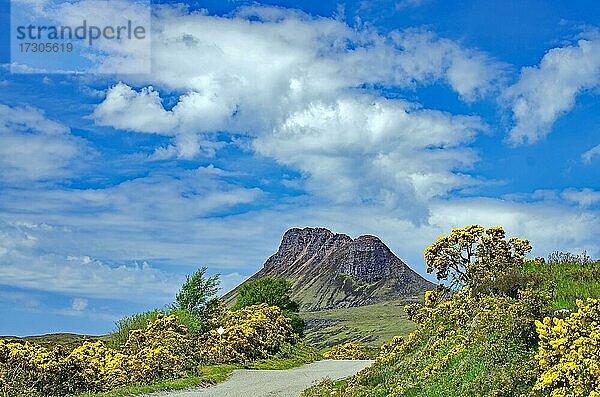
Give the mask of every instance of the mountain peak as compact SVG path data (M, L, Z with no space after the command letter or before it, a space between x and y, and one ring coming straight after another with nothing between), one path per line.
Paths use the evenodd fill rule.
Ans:
M433 288L433 284L427 281L411 269L388 248L386 244L374 235L363 235L353 239L345 234L334 233L326 228L316 227L290 228L284 234L277 252L267 259L262 269L247 281L254 281L263 277L286 278L292 282L292 298L299 302L302 310L317 310L340 307L359 306L389 300L408 298L421 295L423 291ZM226 299L233 300L236 294L236 290L226 295Z

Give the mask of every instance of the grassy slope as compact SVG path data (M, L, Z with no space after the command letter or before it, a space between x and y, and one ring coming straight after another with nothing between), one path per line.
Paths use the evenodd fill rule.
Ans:
M545 280L544 284L546 288L553 291L553 305L555 310L562 309L577 310L576 302L577 298L585 301L588 298L600 298L600 261L596 261L583 264L571 263L542 264L530 262L526 267L527 271L534 273L542 274Z
M553 310L563 309L576 310L576 299L600 298L600 261L585 264L571 263L542 264L536 263L529 263L526 269L542 278L544 287L553 292ZM476 378L485 375L494 368L499 369L487 355L488 351L482 350L488 343L500 335L491 334L486 339L475 345L471 345L460 354L450 361L447 370L432 378L426 389L416 388L413 393L409 392L401 395L406 397L421 396L440 397L455 396L457 391L455 385L468 383L470 377ZM426 363L430 359L430 355L423 346L419 347L409 352L398 361L369 370L370 374L369 378L372 383L367 383L367 389L362 391L361 395L382 397L388 395L386 392L371 394L367 391L374 386L385 379L408 379L413 375L406 369L416 367L409 362ZM340 396L349 397L348 391L343 391L347 380L335 383L327 380L321 385L307 390L303 396ZM530 352L519 349L507 349L508 355L504 356L501 361L507 364L509 368L524 365ZM521 380L513 379L512 393L519 394L514 388ZM453 341L448 339L449 346L440 346L441 350L451 348ZM507 396L511 393L510 389L505 391ZM503 375L510 377L507 372ZM402 331L399 327L398 334ZM531 352L536 352L534 347Z
M416 326L412 321L408 320L404 311L405 301L390 301L366 306L301 313L302 317L307 321L306 340L319 348L331 347L336 344L348 342L357 342L372 348L378 348L383 343L390 340L395 335L408 335Z

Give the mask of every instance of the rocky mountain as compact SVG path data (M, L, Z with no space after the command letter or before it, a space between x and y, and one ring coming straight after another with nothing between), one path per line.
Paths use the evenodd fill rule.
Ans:
M277 252L268 259L261 270L249 278L246 282L253 281L264 277L285 278L293 283L293 299L299 302L302 311L309 311L366 305L383 301L412 298L420 298L425 290L435 286L412 270L400 259L377 237L366 235L353 239L347 235L334 233L324 228L292 228L285 233ZM237 288L224 296L227 301L234 302L237 292Z

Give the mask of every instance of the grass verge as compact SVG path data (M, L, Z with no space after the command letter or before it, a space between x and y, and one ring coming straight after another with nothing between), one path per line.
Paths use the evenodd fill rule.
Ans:
M144 385L132 385L106 392L98 393L93 393L89 392L70 397L124 397L137 396L160 391L167 391L182 390L197 387L204 387L225 381L235 369L239 369L243 368L250 369L268 370L272 369L279 370L294 368L302 365L316 361L322 358L318 350L306 342L300 342L295 345L288 346L270 359L256 361L245 365L235 364L227 364L204 366L199 368L199 374L190 376L185 378L159 381L155 383Z
M72 397L121 397L141 395L159 391L181 390L195 387L212 385L226 380L235 368L236 370L240 366L229 364L221 364L201 367L198 375L194 375L184 378L159 381L155 383L144 385L132 385L106 392L98 393L87 392Z

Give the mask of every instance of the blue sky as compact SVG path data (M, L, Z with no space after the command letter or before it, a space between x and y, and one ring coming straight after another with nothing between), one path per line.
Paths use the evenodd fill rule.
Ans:
M11 73L9 3L2 0L0 58L0 311L0 334L24 335L51 332L107 333L119 317L170 303L185 276L206 265L211 273L221 273L225 291L255 272L276 249L283 231L294 226L320 226L351 235L376 234L417 271L424 275L422 248L452 228L473 223L504 226L510 234L531 239L536 257L557 250L600 254L600 5L593 1L476 1L404 0L369 2L297 2L196 1L184 4L153 2L151 74L53 73L51 69L28 73ZM61 6L59 1L17 0L45 13ZM94 3L72 2L74 8L93 13Z

